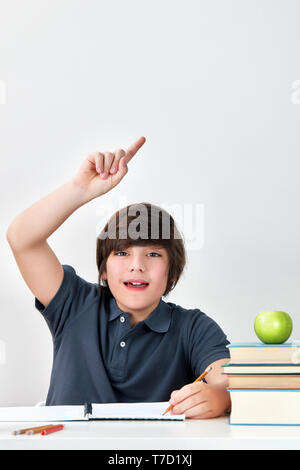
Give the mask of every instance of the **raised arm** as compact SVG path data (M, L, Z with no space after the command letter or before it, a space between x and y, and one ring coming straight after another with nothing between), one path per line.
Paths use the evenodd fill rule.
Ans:
M63 269L57 257L47 242L48 237L55 232L72 213L81 206L113 189L122 179L128 171L127 164L144 143L146 138L142 137L126 150L119 149L114 152L95 152L88 155L81 165L76 175L65 184L35 203L17 216L10 224L7 231L7 239L23 278L30 290L40 301L44 306L48 305L60 287L63 277Z

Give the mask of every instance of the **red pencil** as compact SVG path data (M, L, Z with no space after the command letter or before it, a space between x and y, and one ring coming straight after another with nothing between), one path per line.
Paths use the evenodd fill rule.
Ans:
M54 432L62 430L64 427L64 425L60 424L61 425L54 426L50 428L44 430L39 434L43 435L47 435Z

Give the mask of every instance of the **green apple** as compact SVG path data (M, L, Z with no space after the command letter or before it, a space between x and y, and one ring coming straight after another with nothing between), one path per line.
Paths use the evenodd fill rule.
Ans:
M254 324L255 333L262 342L265 343L277 344L285 342L290 336L292 331L293 325L290 315L285 312L281 311L263 311L258 314L255 319Z

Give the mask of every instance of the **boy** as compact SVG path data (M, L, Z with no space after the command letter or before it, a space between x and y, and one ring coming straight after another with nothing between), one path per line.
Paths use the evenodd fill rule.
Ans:
M142 137L126 150L120 149L113 153L92 153L84 161L75 177L63 186L34 204L14 219L8 228L7 238L23 278L35 297L35 306L43 315L52 334L54 350L53 365L46 405L81 404L87 402L130 402L165 401L170 399L175 414L185 414L187 418L209 418L218 416L229 410L230 400L225 376L221 375L221 365L229 361L228 341L220 326L198 309L188 310L174 304L164 302L161 297L168 294L176 285L185 264L185 255L182 240L174 237L175 224L171 217L172 234L170 238L163 239L162 217L159 221L159 237L151 239L130 237L128 222L136 221L135 217L128 218L128 208L117 213L117 220L113 217L100 235L97 244L97 261L99 277L99 285L92 284L79 277L71 266L61 265L46 240L75 210L91 200L104 194L116 186L128 171L127 164L144 143L146 138ZM142 229L151 227L152 221L149 217L148 209L157 208L161 218L161 209L146 203L137 206L146 210L142 219ZM206 382L193 382L209 364L212 368L206 378ZM124 227L128 233L125 238L119 236ZM108 236L114 234L114 229L118 230L117 238Z

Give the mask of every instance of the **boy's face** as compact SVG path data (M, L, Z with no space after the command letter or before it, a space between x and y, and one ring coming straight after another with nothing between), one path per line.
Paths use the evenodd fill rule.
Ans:
M102 275L102 279L107 280L111 292L115 298L120 309L125 312L129 312L136 315L136 320L140 321L150 314L157 305L166 288L168 278L169 266L168 254L165 248L161 248L153 245L147 246L131 246L121 251L110 252L106 265L107 271ZM147 286L135 287L126 283L129 281L135 282L143 282L148 283Z

